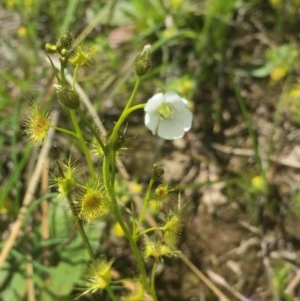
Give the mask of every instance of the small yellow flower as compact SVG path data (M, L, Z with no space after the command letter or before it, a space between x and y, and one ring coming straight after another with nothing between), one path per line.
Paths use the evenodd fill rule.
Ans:
M139 194L141 194L142 190L142 185L138 183L134 182L133 184L132 182L132 188L134 192L134 193Z
M163 31L163 37L166 38L170 38L177 34L178 33L178 29L175 27L171 27L166 29Z
M297 98L300 97L300 89L298 88L294 88L296 89L292 89L289 93L289 95L288 93L289 97L293 98Z
M39 109L36 104L32 104L26 117L25 118L24 124L25 128L24 132L26 133L29 138L29 139L33 144L38 145L42 143L46 136L51 124L51 118L46 114L39 110Z
M192 80L188 79L185 79L182 84L181 89L181 93L185 95L186 94L192 89L193 85L193 84Z
M15 0L6 0L6 3L8 7L13 8L15 4Z
M176 8L180 6L182 2L182 0L171 0L171 6L175 8Z
M257 192L264 192L267 188L267 184L264 178L265 177L260 176L256 176L251 179L252 188Z
M124 232L122 228L119 223L116 222L114 225L112 230L114 235L117 237L122 237L124 236Z
M27 33L27 28L23 26L21 26L20 28L19 26L17 33L18 31L18 36L21 37L25 36Z
M274 8L278 8L277 7L279 8L281 4L282 0L269 0L271 4Z
M29 7L33 5L33 0L25 0L25 5Z
M283 67L277 67L273 69L270 75L271 79L275 82L279 81L284 78L287 74L287 70Z

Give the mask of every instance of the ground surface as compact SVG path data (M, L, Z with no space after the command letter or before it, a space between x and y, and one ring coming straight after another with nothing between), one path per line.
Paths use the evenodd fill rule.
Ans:
M299 192L300 174L300 122L298 114L300 66L298 58L282 79L272 80L268 74L258 78L251 73L254 69L264 65L268 49L291 43L299 50L299 2L286 0L284 11L285 20L281 20L281 10L272 3L277 1L251 1L241 4L237 3L223 33L222 41L215 37L221 17L216 15L208 32L209 42L187 39L177 40L166 45L168 50L153 52L153 73L138 94L136 102L141 102L150 97L157 88L163 86L175 76L182 77L188 75L193 83L190 95L186 96L193 104L193 127L183 138L175 141L163 141L153 136L143 125L143 112L136 113L129 117L126 133L126 149L121 153L121 157L131 177L146 187L153 162L165 168L164 180L175 190L170 195L166 208L177 206L179 197L185 206L184 223L178 248L203 274L227 296L228 300L261 301L300 300L300 196ZM87 68L79 74L79 80L95 103L96 108L107 129L114 124L124 104L119 100L128 95L133 81L122 89L118 87L117 76L125 83L132 72L130 65L123 64L122 57L129 58L128 49L134 37L133 29L139 32L142 21L136 20L125 25L104 26L104 31L112 52L103 52L95 61L99 69ZM27 44L15 35L13 40L3 31L6 44L0 45L4 53L5 85L2 89L3 103L0 113L3 119L15 113L14 108L19 103L18 96L25 90L23 98L34 98L35 91L42 94L42 103L52 93L53 74L44 60L43 47L39 46L38 54L35 58L40 63L29 71L30 63L22 51L31 51L29 38ZM179 257L165 258L158 267L157 280L158 300L163 301L214 301L220 298ZM23 134L16 129L23 128L21 124L7 130L9 123L3 122L1 126L1 181L7 184L13 172L14 161L11 155L11 148L17 157L24 147ZM114 268L123 276L134 276L134 260L126 242L109 235L112 222L108 220L105 239L101 238L101 249L115 259ZM194 33L202 37L205 20L198 10L187 13L184 21L178 16L178 27L192 28ZM69 142L56 136L51 154L53 160L69 157L70 153L80 162L82 158L76 147L70 151ZM6 200L18 199L21 205L30 171L30 162L11 189ZM21 12L0 9L8 25L16 31L21 24ZM43 17L38 37L43 43L52 39L46 28L52 24L51 16L41 11ZM3 211L1 219L1 237L4 244L14 219ZM40 73L44 76L43 80L35 78L30 86L23 84L30 75ZM85 296L81 300L109 300L106 295L98 296ZM111 70L117 75L111 82L116 82L116 88L105 80ZM157 71L161 65L173 63L177 66L170 70ZM59 120L62 124L68 124L66 111L62 111ZM41 219L38 213L31 221L33 227ZM9 47L18 50L18 45L24 45L17 53L8 51ZM90 39L102 31L97 26ZM147 42L154 42L156 38L154 31ZM293 90L296 94L292 101L288 95ZM78 27L85 22L89 25L88 14ZM96 102L102 92L101 105ZM163 30L164 22L155 30ZM163 61L162 57L169 56L169 61ZM116 59L122 61L121 66L115 63ZM23 253L22 245L16 249ZM56 165L50 162L50 170ZM31 158L37 155L33 150Z

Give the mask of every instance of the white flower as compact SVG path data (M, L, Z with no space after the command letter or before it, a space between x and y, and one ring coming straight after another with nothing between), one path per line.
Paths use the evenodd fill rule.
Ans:
M160 93L156 94L151 98L148 101L144 109L146 113L145 116L145 125L151 130L153 134L157 134L162 138L170 140L180 138L191 128L192 120L192 115L191 111L187 108L188 102L184 99L174 92L168 92L164 94Z

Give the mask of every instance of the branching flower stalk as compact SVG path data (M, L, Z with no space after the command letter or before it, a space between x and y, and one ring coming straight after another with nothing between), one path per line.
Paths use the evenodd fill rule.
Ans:
M151 294L154 300L156 301L157 299L155 292L152 292L151 288L148 283L146 270L141 256L137 245L135 240L131 234L128 228L125 224L122 218L117 201L114 194L114 190L111 183L110 178L110 168L109 161L110 159L115 160L115 158L110 158L110 154L108 149L108 154L105 158L103 164L103 177L105 186L112 204L112 209L115 217L117 221L121 227L125 235L129 242L133 252L139 268L141 275L141 280L144 286ZM113 169L112 173L116 172Z
M163 256L174 256L178 234L182 226L182 214L170 212L163 227L151 227L142 229L146 213L150 203L154 185L156 181L160 182L164 170L156 165L153 166L153 173L146 192L143 205L137 220L134 207L132 204L132 214L128 223L124 222L122 208L118 203L115 191L116 159L118 151L122 148L125 141L125 135L121 131L121 126L129 115L137 110L144 109L145 113L145 125L154 133L166 139L176 139L181 137L190 129L192 121L192 113L187 109L188 102L174 92L160 93L155 95L143 104L133 105L142 78L149 70L151 65L150 54L151 45L147 45L141 54L136 57L133 68L136 75L136 82L130 98L111 132L107 137L100 137L82 111L80 107L80 98L75 88L76 80L79 67L90 62L94 51L87 52L80 46L74 46L72 37L70 33L63 33L55 45L47 44L45 49L49 54L56 52L60 54L61 69L60 74L55 70L54 65L49 55L48 56L58 82L55 86L58 100L61 106L68 111L75 131L58 127L54 127L59 131L77 139L84 154L89 170L89 175L85 184L77 183L73 174L76 169L70 162L66 165L58 163L59 176L56 180L60 194L66 196L73 215L76 220L79 231L93 264L89 272L87 288L83 294L93 293L98 290L106 290L112 301L118 300L110 284L113 282L110 271L113 261L97 260L84 229L84 221L90 222L111 212L117 223L121 228L130 245L139 269L139 276L135 281L139 286L138 295L139 300L143 300L143 294L150 294L153 301L157 301L155 286L155 274L159 258ZM102 168L102 178L97 174L92 162L88 147L85 141L84 136L76 116L78 111L81 119L93 134L93 138L100 147L96 149L103 159ZM155 190L155 199L158 203L169 195L169 186L162 182ZM71 88L66 84L65 70L69 62L74 66L73 78ZM149 281L144 262L149 257L155 257ZM27 133L36 138L38 133L32 133L35 128L31 121L28 125ZM144 251L139 250L138 242L142 237L144 241ZM43 140L44 135L39 135L39 139L31 139L39 142ZM160 232L156 239L151 232ZM129 295L120 298L122 300L127 300ZM44 133L50 127L46 124ZM119 280L114 283L122 283L123 280ZM30 120L35 121L34 116Z
M96 179L96 175L95 172L90 155L87 147L82 135L82 132L78 124L74 110L69 110L70 115L73 123L73 125L76 131L77 137L85 156L88 164L89 170L94 181Z

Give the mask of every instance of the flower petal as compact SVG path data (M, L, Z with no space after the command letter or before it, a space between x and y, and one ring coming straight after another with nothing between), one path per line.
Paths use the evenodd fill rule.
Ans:
M182 126L178 123L171 119L164 119L166 120L161 120L158 127L157 134L162 138L169 140L181 138L184 134L185 132Z
M168 103L172 103L172 105L179 109L188 105L188 101L185 99L180 97L177 93L173 92L167 92L165 95L165 102Z
M186 108L184 108L180 111L176 111L173 117L174 122L175 121L183 127L185 132L189 130L191 128L193 115L192 116L192 112Z
M151 130L153 135L155 135L157 131L157 129L159 125L160 120L160 116L159 113L154 112L150 112L145 114L145 125Z
M164 99L164 97L162 93L158 93L156 94L148 100L144 109L144 111L149 112L154 111L158 111L159 106L163 103Z

